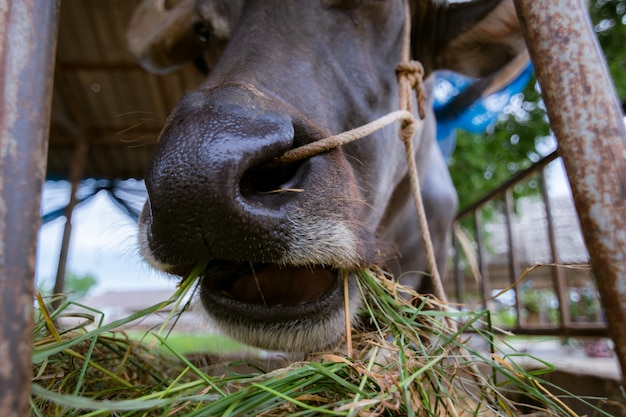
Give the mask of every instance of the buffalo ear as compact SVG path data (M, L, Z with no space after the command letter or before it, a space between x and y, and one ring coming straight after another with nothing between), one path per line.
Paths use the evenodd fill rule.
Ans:
M519 21L512 0L479 0L474 1L450 3L439 7L435 19L437 26L432 44L437 45L432 52L432 69L448 69L475 77L480 77L490 74L504 66L526 48Z

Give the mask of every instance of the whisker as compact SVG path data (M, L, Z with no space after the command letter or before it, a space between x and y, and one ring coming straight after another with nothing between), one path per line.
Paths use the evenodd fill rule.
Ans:
M287 192L293 192L300 193L305 191L304 189L292 188L283 188L279 189L268 191L259 192L259 194L271 194Z
M249 262L250 267L252 271L258 291L260 295L264 305L265 306L267 307L267 303L266 301L256 274L252 262Z

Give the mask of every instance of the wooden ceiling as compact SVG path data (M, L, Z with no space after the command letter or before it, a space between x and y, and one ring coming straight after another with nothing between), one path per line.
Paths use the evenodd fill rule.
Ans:
M48 179L68 178L72 165L76 166L75 150L81 141L87 145L87 154L82 177L115 179L142 178L154 144L166 118L183 94L200 83L201 77L193 66L184 67L169 75L151 75L134 62L125 47L125 35L126 27L138 0L62 0L58 40L48 159Z

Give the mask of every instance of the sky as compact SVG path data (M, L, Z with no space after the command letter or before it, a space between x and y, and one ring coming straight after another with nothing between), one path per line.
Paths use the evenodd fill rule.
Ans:
M100 192L91 200L83 205L77 206L73 214L72 231L67 264L67 272L79 275L92 274L99 282L91 293L99 293L113 290L174 289L176 282L152 270L138 255L137 234L137 227L133 220L119 209L104 192ZM56 275L65 218L62 217L42 226L39 235L37 257L36 278L38 285L52 286ZM68 202L70 189L69 184L65 182L47 182L44 188L42 207L44 212Z
M73 227L68 256L67 272L79 275L88 274L94 275L99 282L90 294L95 294L112 291L159 289L174 289L177 281L153 270L138 256L137 227L134 221L120 210L105 193L101 192L90 201L76 208L73 215ZM56 273L65 218L62 217L42 226L39 236L36 274L37 284L52 287ZM67 203L70 190L69 184L65 182L47 182L44 188L43 201L43 211L46 212ZM560 160L551 164L548 176L551 195L559 195L569 192ZM143 184L136 184L141 188Z

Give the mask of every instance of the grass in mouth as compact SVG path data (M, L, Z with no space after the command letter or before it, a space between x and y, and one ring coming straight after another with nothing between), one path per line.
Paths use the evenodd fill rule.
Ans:
M382 271L368 270L357 274L359 288L365 301L363 320L368 330L352 330L350 356L343 345L336 351L313 355L308 359L271 372L261 370L243 375L232 371L225 376L212 376L186 358L168 337L168 330L178 314L173 312L164 326L149 333L153 341L117 330L122 326L170 305L176 313L184 310L185 295L194 290L196 278L204 266L199 265L168 300L112 323L103 324L95 319L103 314L84 305L80 317L91 324L62 332L55 324L57 318L71 314L66 305L49 315L44 302L40 297L34 339L31 409L34 416L325 416L577 416L562 401L562 397L571 395L541 380L541 374L554 370L546 362L541 370L528 371L517 365L516 357L523 354L507 354L496 352L493 341L499 331L490 327L489 312L459 312L430 298L423 297L400 286ZM473 340L479 339L490 347L490 351L473 348L468 335L471 328ZM524 398L525 405L514 399ZM598 409L598 415L609 415Z

